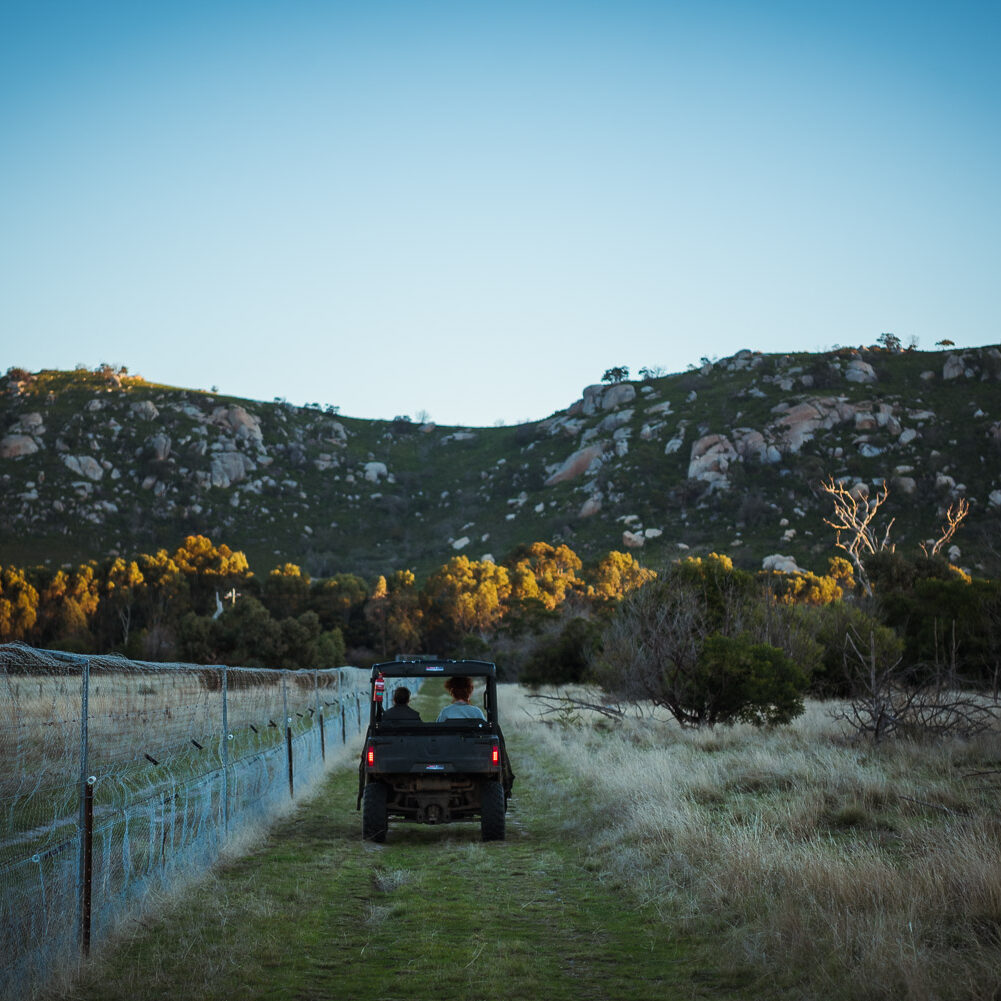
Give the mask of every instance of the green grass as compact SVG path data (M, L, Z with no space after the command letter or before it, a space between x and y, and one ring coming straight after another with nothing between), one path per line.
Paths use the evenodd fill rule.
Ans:
M386 845L362 843L353 767L332 774L317 797L275 826L265 841L120 935L61 997L77 999L246 998L615 998L904 999L922 1001L997 999L1001 918L996 801L997 735L929 746L902 742L875 749L847 744L819 703L793 726L763 732L747 727L691 732L643 714L620 725L547 726L526 715L524 694L506 685L501 698L516 780L506 842L482 844L477 823L428 828L392 823ZM417 706L430 719L443 698L431 684Z
M454 998L643 999L677 996L726 996L696 965L690 943L676 937L617 881L603 879L585 844L570 837L549 793L552 782L569 780L557 759L535 756L530 742L519 736L510 743L518 779L508 818L508 841L482 844L477 823L442 827L392 826L386 845L363 844L355 804L357 778L353 767L334 773L318 797L273 829L267 840L248 855L220 867L207 881L120 937L62 998L112 1000L153 998L347 998L354 999ZM435 700L427 696L420 707L426 718L436 710Z

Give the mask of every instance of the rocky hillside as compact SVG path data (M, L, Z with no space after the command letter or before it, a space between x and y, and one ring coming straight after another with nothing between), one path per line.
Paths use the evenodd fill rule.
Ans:
M0 384L0 564L60 563L177 545L183 536L198 532L246 552L259 572L288 559L319 575L345 570L364 573L407 567L426 572L456 554L499 557L526 540L566 541L585 559L613 548L629 548L653 567L683 552L724 551L748 569L779 555L807 569L825 570L834 534L823 522L831 507L816 485L830 475L864 491L887 479L891 494L883 510L896 519L891 537L908 552L935 533L948 503L965 495L972 511L955 539L954 560L978 575L1001 572L1001 349L992 348L938 352L839 349L825 354L768 355L747 351L681 374L584 388L581 399L546 420L513 427L476 429L352 419L332 412L157 385L117 370L10 372Z

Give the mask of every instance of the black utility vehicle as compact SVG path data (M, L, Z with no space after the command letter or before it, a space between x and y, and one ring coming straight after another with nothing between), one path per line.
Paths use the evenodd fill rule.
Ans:
M385 841L390 816L406 822L440 824L479 818L483 841L504 840L506 807L514 779L498 720L495 664L481 661L417 660L374 664L371 677L372 697L369 722L360 765L358 806L362 811L362 829L365 840ZM458 719L442 722L394 721L382 718L381 704L375 701L378 681L384 683L388 707L392 690L407 679L423 679L422 684L442 684L446 678L463 676L486 681L482 709L487 719Z

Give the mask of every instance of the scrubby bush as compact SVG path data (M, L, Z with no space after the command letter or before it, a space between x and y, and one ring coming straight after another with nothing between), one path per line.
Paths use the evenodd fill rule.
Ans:
M729 558L714 554L707 559L685 559L623 600L602 637L602 653L594 660L597 679L612 694L623 699L649 701L668 710L682 725L711 725L745 720L757 723L786 722L802 710L801 698L809 683L808 663L817 652L785 608L774 603L749 574L734 569ZM795 643L804 653L792 658L775 644L780 641Z
M756 643L746 633L732 638L715 634L706 639L699 658L699 670L691 677L692 687L686 694L686 702L696 707L701 720L710 725L720 722L744 722L756 725L788 723L804 710L803 696L808 680L804 672L778 648L767 644Z
M601 629L595 621L580 617L576 617L569 620L558 633L541 640L527 660L518 678L522 683L530 685L559 685L581 683L588 673L592 652L600 645Z
M810 693L822 698L843 698L854 696L857 670L848 641L849 635L870 637L881 662L893 662L900 658L903 651L903 642L893 630L881 623L875 615L859 606L848 602L837 601L819 606L802 606L793 613L801 624L815 639L820 651L819 662L811 672Z

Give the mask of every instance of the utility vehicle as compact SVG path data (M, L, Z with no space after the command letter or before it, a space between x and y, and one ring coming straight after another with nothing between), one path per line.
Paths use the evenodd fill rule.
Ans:
M377 664L372 667L370 717L359 768L358 808L362 811L363 839L384 842L391 817L406 822L434 825L479 818L483 841L505 839L505 815L514 779L498 719L496 665L483 661L428 660L401 660ZM463 676L484 684L481 707L487 719L400 722L384 719L377 694L391 704L391 692L400 685L415 688L441 685L449 677ZM407 685L407 679L421 679L419 684Z

